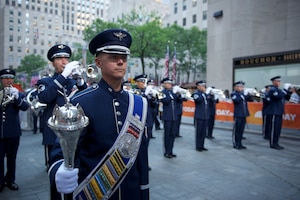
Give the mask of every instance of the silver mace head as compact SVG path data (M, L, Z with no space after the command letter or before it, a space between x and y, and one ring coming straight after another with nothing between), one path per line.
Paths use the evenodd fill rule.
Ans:
M74 161L77 144L79 138L83 128L87 126L89 122L88 117L86 117L82 108L78 103L75 107L69 102L68 98L65 99L67 100L66 104L60 107L56 105L53 111L53 115L48 119L48 123L49 127L53 130L59 139L60 144L63 152L65 167L68 168L74 168Z

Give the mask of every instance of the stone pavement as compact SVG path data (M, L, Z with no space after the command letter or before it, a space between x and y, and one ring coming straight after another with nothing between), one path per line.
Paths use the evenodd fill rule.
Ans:
M215 128L214 132L215 140L205 140L205 147L209 149L207 152L201 152L195 151L194 138L194 127L188 124L181 124L181 131L182 138L176 138L174 150L178 157L170 159L163 157L163 147L162 140L163 130L155 131L153 134L157 139L151 139L149 149L149 162L152 169L150 172L150 200L224 200L241 199L245 200L260 199L293 200L300 199L300 141L295 139L281 138L279 143L286 148L280 151L269 148L268 141L262 139L260 135L249 133L245 134L246 139L242 142L249 149L245 150L237 150L232 148L231 137L231 130ZM21 141L17 159L17 166L16 183L20 186L20 191L10 191L7 187L0 195L0 200L45 200L49 199L49 186L47 173L45 172L43 146L41 145L42 137L40 133L35 135L28 131L24 131Z

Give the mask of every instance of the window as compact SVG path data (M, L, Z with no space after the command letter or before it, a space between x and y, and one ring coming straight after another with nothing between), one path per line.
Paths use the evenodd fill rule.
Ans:
M10 46L9 49L10 52L13 52L13 46Z
M207 19L207 11L203 11L203 15L202 19L205 20Z
M183 0L183 10L186 10L187 9L187 5L185 4L187 4L186 0Z
M182 26L186 26L186 18L183 18Z
M178 4L176 3L174 3L174 14L177 14Z
M192 18L192 22L195 23L197 22L197 15L195 13Z
M20 47L18 47L18 52L21 52L22 50L22 48Z
M197 0L192 0L192 6L195 7L197 6Z
M207 3L207 0L203 0L203 3Z
M13 35L10 35L9 37L9 41L12 42L13 42Z

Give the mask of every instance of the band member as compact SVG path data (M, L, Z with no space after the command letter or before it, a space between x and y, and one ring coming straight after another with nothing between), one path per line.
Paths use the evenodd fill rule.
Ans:
M155 126L155 130L161 130L160 123L159 119L157 118L159 117L158 114L159 114L158 110L159 106L159 101L157 93L155 96L157 100L156 103L155 107L152 107L151 112L152 110L153 122ZM154 80L150 79L152 80L148 80L147 85L153 87L155 87L155 83Z
M162 83L164 88L162 92L163 94L163 98L159 100L162 102L163 106L162 118L164 125L164 156L167 158L172 158L177 156L173 153L173 149L175 138L176 125L176 121L178 116L176 112L176 102L180 100L182 98L173 92L172 87L172 80L168 78L164 78L161 82Z
M179 101L176 101L176 109L177 117L176 124L175 137L179 138L183 136L180 135L180 128L182 116L183 110L182 112L183 106L183 101L187 101L187 98L182 94L178 91L172 91L175 93L180 96L182 97L177 100Z
M211 87L209 91L207 89L206 91L207 95L207 99L209 107L209 117L208 122L207 133L206 138L209 139L214 139L213 132L214 125L215 123L216 105L218 102L219 104L219 99L215 97L215 95L213 91L214 87Z
M131 95L136 99L144 101L140 96L129 93L123 89L122 81L126 73L127 61L132 40L131 35L126 31L119 29L108 29L95 36L89 43L89 50L91 54L95 55L95 64L101 69L102 77L98 84L83 91L74 96L71 101L75 104L79 103L85 114L89 119L89 124L83 131L79 139L75 159L75 168L71 170L64 168L63 158L59 144L55 145L51 155L51 167L49 171L51 190L51 199L60 199L60 195L56 192L66 193L65 194L73 192L77 185L83 181L103 158L109 153L115 142L124 131L123 127L128 123L127 116L128 112L134 107L139 110L141 109L139 104L133 106L130 102ZM109 199L112 200L149 200L148 169L147 139L142 132L142 141L139 147L137 157L125 178L116 191ZM147 113L147 104L145 111Z
M265 91L261 94L262 102L262 126L263 138L267 140L271 139L270 138L271 132L270 134L271 128L271 121L269 120L272 120L271 117L266 114L266 113L270 112L268 111L270 108L270 98L268 94L271 85L266 85L265 87Z
M283 147L279 145L279 138L281 133L282 123L282 116L284 113L284 109L285 99L288 99L289 97L287 90L283 90L279 89L280 86L281 76L277 76L270 79L272 81L272 85L269 90L268 95L270 99L269 109L266 112L267 118L270 118L271 120L266 121L272 124L271 125L267 124L265 125L271 127L270 136L270 148L276 149L279 150L284 149Z
M195 104L195 111L194 116L196 135L196 150L201 152L202 151L207 151L208 149L204 147L205 139L207 131L207 124L209 117L209 111L207 98L207 94L205 93L206 89L206 81L202 80L197 82L196 81L197 90L192 96L194 100Z
M152 110L157 104L157 98L151 92L146 94L145 92L146 92L147 74L142 74L137 76L133 79L136 83L137 88L134 91L134 93L143 97L147 99L148 103L148 109L146 125L147 129L147 135L149 139L151 138L155 138L152 131L153 129L153 121Z
M244 89L244 84L246 84L242 81L239 81L234 83L234 90L231 94L231 98L234 104L234 122L233 133L232 137L233 147L236 149L246 149L246 147L242 145L242 140L245 126L246 122L246 117L249 116L248 105L247 101L252 101L252 99L250 95L244 95L243 91Z
M25 95L19 92L17 88L13 87L12 84L14 83L15 71L11 69L2 69L0 72L1 85L1 89L2 99L0 99L1 103L0 107L1 111L1 116L0 131L1 129L0 138L0 191L1 193L5 186L12 190L18 190L19 188L15 182L16 162L16 158L20 140L21 132L19 113L20 110L25 111L27 110L29 106L24 99ZM5 162L6 164L6 174L4 169ZM5 161L6 156L6 162Z
M41 103L48 104L40 118L40 125L42 128L43 140L43 144L45 148L45 164L49 169L49 156L52 148L55 143L56 136L52 129L48 128L47 121L52 114L55 105L62 106L65 102L64 94L65 92L68 96L74 89L78 88L80 90L87 88L87 86L83 79L79 77L77 80L70 78L72 71L79 67L79 63L77 61L69 62L72 53L70 47L61 43L50 48L47 54L48 59L52 62L55 72L53 76L40 79L37 83L38 91L38 98Z

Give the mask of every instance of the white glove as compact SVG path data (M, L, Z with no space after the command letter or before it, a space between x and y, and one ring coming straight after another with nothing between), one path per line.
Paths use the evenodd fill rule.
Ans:
M70 74L71 76L72 71L77 68L79 67L79 62L77 61L73 61L69 63L65 66L63 73L62 71L62 77L63 75L66 79Z
M57 190L58 192L66 194L72 193L78 185L78 172L79 172L78 168L70 169L65 168L64 166L64 162L63 162L57 171L55 175L55 179Z
M10 94L16 98L14 99L18 99L19 97L19 92L17 88L13 87L11 87L10 90Z
M284 85L284 89L288 90L291 85L291 83L285 83Z

